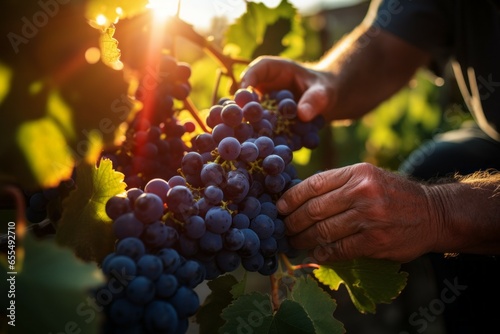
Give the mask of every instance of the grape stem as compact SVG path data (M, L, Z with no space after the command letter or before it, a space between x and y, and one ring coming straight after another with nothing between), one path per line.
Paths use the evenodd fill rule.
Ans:
M271 288L271 296L273 308L273 311L276 312L279 308L280 307L279 288L278 280L275 275L276 274L272 274L271 276L270 274Z
M184 105L184 108L189 112L196 122L199 125L203 132L210 133L204 121L200 118L198 109L196 107L193 103L191 99L188 97L183 101Z
M305 269L319 269L321 265L314 263L304 263L297 265L293 265L289 259L285 254L280 254L281 258L285 265L288 271L289 275L293 275L295 271Z

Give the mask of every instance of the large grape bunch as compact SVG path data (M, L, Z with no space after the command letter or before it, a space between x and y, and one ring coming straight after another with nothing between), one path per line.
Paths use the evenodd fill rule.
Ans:
M209 110L206 123L213 131L196 135L189 145L185 145L180 159L174 159L178 164L175 176L149 178L143 187L128 187L127 192L113 197L106 203L106 212L113 221L113 229L117 240L114 253L108 255L102 264L102 270L108 279L107 286L113 285L116 292L108 293L106 298L99 298L104 288L97 291L97 298L106 309L108 329L123 333L125 328L134 333L186 333L188 318L198 312L199 300L194 288L205 280L209 280L242 267L248 271L270 276L278 270L280 252L292 257L295 252L288 244L283 219L278 213L275 203L282 193L299 182L292 160L294 151L304 147L312 149L319 144L318 132L324 121L319 117L310 122L301 122L297 117L297 104L291 91L283 90L261 96L248 89L239 89L232 98L223 98ZM164 169L172 170L172 160ZM166 161L158 160L161 167Z
M182 158L188 148L182 139L185 134L193 132L195 128L194 123L190 122L181 123L176 117L175 101L180 101L186 99L190 93L191 87L188 81L191 75L191 68L187 63L177 62L171 55L164 55L158 65L157 73L149 73L145 75L136 93L136 98L143 106L130 123L124 141L119 147L103 152L103 156L112 160L116 169L124 173L126 177L125 181L129 188L135 187L142 188L150 180L154 178L168 179L176 174Z

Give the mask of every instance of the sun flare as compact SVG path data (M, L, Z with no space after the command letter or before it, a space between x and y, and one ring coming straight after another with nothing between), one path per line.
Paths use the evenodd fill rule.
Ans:
M155 18L158 20L163 20L169 17L174 16L178 13L179 5L179 0L150 0L147 7L151 9L154 13Z

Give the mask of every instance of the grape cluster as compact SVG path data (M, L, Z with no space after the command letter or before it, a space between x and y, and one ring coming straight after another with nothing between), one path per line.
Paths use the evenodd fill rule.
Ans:
M102 262L102 270L109 282L95 293L98 301L105 309L107 316L106 333L185 333L188 327L188 318L196 313L199 307L199 297L193 289L205 279L205 268L196 261L181 256L173 247L177 242L179 237L176 229L165 224L162 220L165 211L164 204L165 195L161 187L168 187L168 183L153 180L147 184L144 191L137 188L130 188L124 196L114 196L106 203L106 213L114 220L113 228L117 241L114 252L108 255ZM157 193L163 194L161 198Z
M180 123L176 117L175 100L185 100L191 91L189 80L191 70L188 64L176 61L172 56L164 55L159 63L157 73L145 76L136 93L136 99L142 104L142 108L130 123L126 135L125 139L119 147L103 152L103 156L112 160L115 168L126 175L125 181L129 188L135 187L141 188L150 180L154 178L168 179L176 174L182 158L188 148L182 138L187 133L195 131L195 125L191 122Z
M306 147L312 149L319 144L318 132L324 121L319 117L310 122L301 122L297 117L297 103L289 90L282 90L262 97L248 89L239 89L232 99L224 98L210 109L206 122L213 131L194 136L189 146L182 143L175 155L169 153L167 162L154 155L149 157L169 174L145 173L145 159L140 160L144 178L141 185L129 184L127 193L111 197L106 204L106 213L113 221L113 228L117 241L115 249L102 263L102 269L108 280L108 285L117 280L113 273L122 273L131 279L124 289L104 303L108 316L108 325L112 328L145 328L147 333L185 333L187 326L187 318L197 311L200 302L193 289L204 280L209 280L242 267L247 271L258 272L263 275L272 275L278 268L278 254L295 255L285 236L285 226L275 204L282 193L300 181L292 163L293 151ZM133 143L137 150L130 153L132 159L139 157L133 153L138 152L151 141ZM163 134L180 139L182 131ZM148 138L154 126L150 126L143 136Z

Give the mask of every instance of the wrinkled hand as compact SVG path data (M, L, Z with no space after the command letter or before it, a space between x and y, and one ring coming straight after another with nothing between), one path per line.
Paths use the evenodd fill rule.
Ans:
M431 221L432 212L424 186L401 176L381 169L366 163L354 165L315 174L287 191L277 203L280 214L288 215L285 220L291 243L295 248L311 250L314 260L320 263L339 260L349 260L360 257L381 258L404 262L412 260L432 249L438 237L439 227Z
M267 92L280 89L289 89L297 96L301 96L298 105L298 114L300 119L304 121L309 121L319 114L324 114L329 110L331 110L336 98L335 80L331 73L318 71L308 68L298 63L278 57L259 57L249 65L242 75L241 85L243 88L252 87L261 92Z

